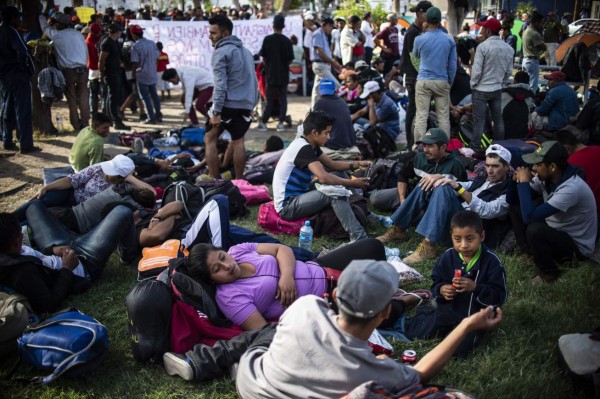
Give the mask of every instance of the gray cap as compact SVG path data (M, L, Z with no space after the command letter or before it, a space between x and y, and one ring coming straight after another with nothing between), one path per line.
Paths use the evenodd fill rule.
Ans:
M384 309L391 301L393 296L396 292L399 284L399 279L398 274L392 265L385 261L363 260L354 260L344 269L338 281L336 295L336 301L340 310L349 315L359 318L367 319L373 317Z
M50 18L63 25L67 26L71 25L71 18L67 15L61 12L57 12L59 13L56 13Z

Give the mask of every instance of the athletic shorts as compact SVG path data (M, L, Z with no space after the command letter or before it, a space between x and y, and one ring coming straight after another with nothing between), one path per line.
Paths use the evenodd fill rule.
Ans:
M253 118L251 117L252 110L238 109L223 107L221 113L221 122L218 128L218 135L219 135L226 130L231 134L232 140L237 140L244 137L250 126ZM213 126L211 126L209 117L207 124L207 131L211 131Z

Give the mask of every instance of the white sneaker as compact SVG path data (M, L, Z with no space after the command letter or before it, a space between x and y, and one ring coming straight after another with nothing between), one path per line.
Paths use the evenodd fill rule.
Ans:
M277 132L285 132L286 128L285 129L285 124L280 122L279 124L278 122L277 128Z
M261 121L259 121L257 126L256 129L260 131L268 131L266 124Z
M193 380L194 376L194 372L191 364L187 362L184 356L174 353L170 352L166 352L163 356L163 363L167 374L172 376L176 375L180 376L183 380L189 381Z

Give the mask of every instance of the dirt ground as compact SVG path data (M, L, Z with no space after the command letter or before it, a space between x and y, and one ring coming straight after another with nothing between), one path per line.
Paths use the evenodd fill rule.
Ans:
M76 136L68 122L68 112L66 101L62 100L54 105L52 110L54 122L57 114L61 115L66 130L55 136L35 136L34 144L42 148L41 152L23 155L0 148L0 211L11 211L21 204L34 196L43 184L42 173L42 168L64 166L68 165L68 155ZM263 144L269 136L275 134L279 135L285 140L292 140L295 134L297 126L309 109L310 103L310 97L302 97L290 94L288 98L288 114L292 116L293 124L292 128L283 133L276 133L276 122L269 122L269 132L260 132L255 129L256 123L252 124L250 131L246 134L246 148L250 150L262 150ZM164 133L173 128L179 128L186 125L183 121L184 112L179 101L180 92L171 90L171 98L162 102L162 111L164 115L163 123L156 125L144 125L139 122L137 115L131 115L128 110L126 124L132 127L132 131L160 130ZM127 147L119 146L118 141L118 131L112 131L105 148L105 153L111 156L127 151Z

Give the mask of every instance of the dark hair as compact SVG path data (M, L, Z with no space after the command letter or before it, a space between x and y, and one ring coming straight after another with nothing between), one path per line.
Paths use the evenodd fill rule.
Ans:
M145 188L134 188L128 192L130 196L141 206L148 209L153 209L156 205L156 194L149 189Z
M0 15L3 22L7 23L13 18L18 18L22 15L21 13L16 7L12 6L6 6L0 11Z
M510 164L507 162L497 154L495 153L489 153L491 154L486 154L486 157L494 159L498 159L502 164L502 165L507 166Z
M296 35L292 34L290 37L290 39L293 45L299 44L298 43L298 39Z
M514 83L520 83L529 84L530 80L529 74L526 71L522 70L523 71L518 71L514 76Z
M372 16L371 12L367 12L363 15L363 19L366 20L368 18Z
M531 25L543 21L544 17L542 14L537 11L533 11L529 19Z
M352 70L356 69L354 67L354 63L350 62L347 63L342 66L346 69L350 69Z
M349 73L348 75L347 73L346 79L349 79L353 81L358 82L359 80L359 75L355 73Z
M359 22L360 22L360 18L358 16L354 15L352 15L348 20L349 23L352 24Z
M577 137L570 132L570 131L563 129L556 132L556 140L563 145L568 145L574 147L581 143L577 138Z
M284 148L284 143L280 136L272 135L267 139L266 144L266 152L271 152L278 151Z
M92 116L92 125L100 125L106 123L111 123L111 118L106 114L101 112L97 112L96 114Z
M21 227L17 216L11 213L5 212L0 212L0 253L5 253L19 236L19 234L21 231Z
M189 276L202 282L211 282L210 275L210 271L207 263L207 259L209 252L221 250L219 248L209 243L201 243L193 245L185 262L185 266L187 273Z
M233 33L233 24L231 20L227 17L223 15L219 14L212 17L208 21L210 25L217 25L221 31L226 31L230 33L230 34Z
M161 77L163 81L169 81L177 76L177 71L173 68L169 68L163 72L162 77Z
M308 136L312 131L313 129L320 133L328 127L333 125L334 121L329 115L322 111L310 111L307 115L303 123L304 136Z
M470 32L470 27L468 23L465 23L462 28L462 30L466 32Z
M163 43L159 41L159 42L156 43L157 47L159 50L160 51L164 50L163 49Z
M477 233L481 235L484 231L483 224L481 217L476 212L469 210L463 210L465 211L460 211L453 216L451 220L450 229L451 231L456 228L461 228L470 227L475 229Z

